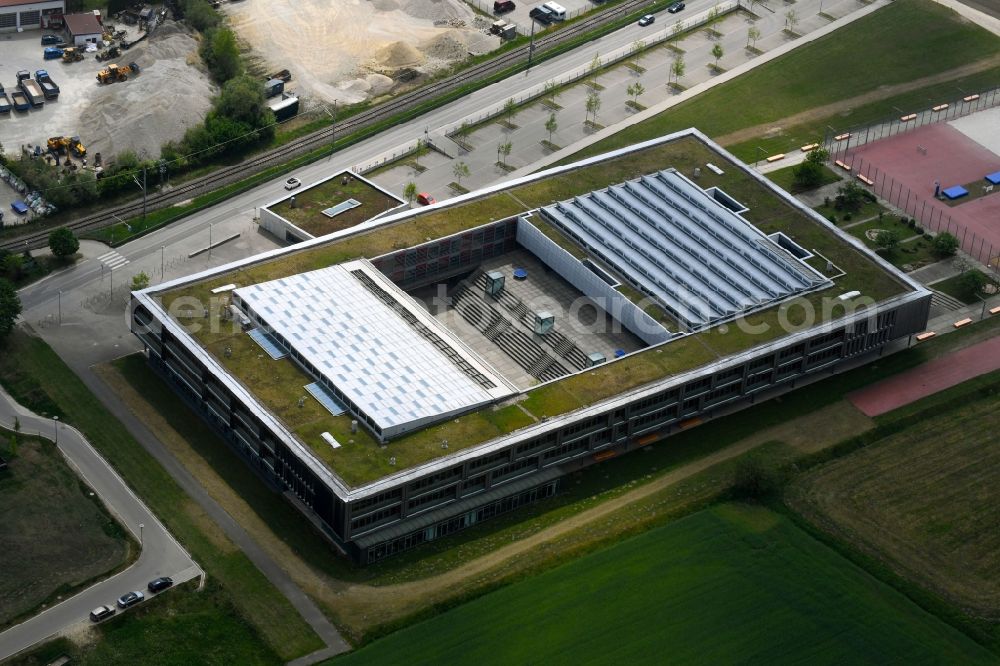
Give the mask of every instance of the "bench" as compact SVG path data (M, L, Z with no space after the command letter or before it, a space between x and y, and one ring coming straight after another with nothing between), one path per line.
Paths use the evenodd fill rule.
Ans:
M949 108L950 105L947 103L945 103L932 107L932 111L937 112L939 112Z
M900 116L900 121L903 122L907 122L915 120L917 118L917 114L915 113L910 113L912 114L905 115L901 117Z
M989 313L992 315L1000 314L1000 306L990 308Z
M837 166L847 171L851 171L852 167L843 162L839 160L835 161L836 166Z
M834 137L834 140L839 142L848 139L851 135L851 133L844 133Z
M971 102L979 99L981 95L977 94L973 94L965 97L963 99L964 102Z
M916 341L921 342L936 336L936 332L930 331L916 335Z
M874 181L873 181L864 175L859 173L858 175L857 173L857 179L870 186L874 186Z
M800 148L801 152L809 152L819 147L819 143L811 143L813 144L808 144L803 146Z
M961 320L954 323L953 326L957 329L971 324L973 320L970 318L966 318Z
M711 171L717 175L723 175L724 171L715 165L711 163L706 163L706 167Z
M766 158L766 162L771 163L775 162L784 158L786 154L783 153L770 156Z

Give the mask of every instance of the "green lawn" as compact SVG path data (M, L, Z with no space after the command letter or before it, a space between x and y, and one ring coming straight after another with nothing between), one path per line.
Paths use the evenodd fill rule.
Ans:
M211 577L221 582L240 615L260 632L253 642L260 651L274 650L285 661L321 648L323 644L288 601L224 535L157 462L105 408L46 343L18 331L7 338L0 356L0 382L18 401L39 413L56 414L82 431L99 452L111 463L186 547Z
M947 294L959 300L964 303L969 304L981 302L979 296L968 289L963 283L961 275L957 275L932 284L931 283L930 288ZM977 270L976 272L983 273Z
M593 145L566 161L572 161L693 126L712 136L724 135L738 130L781 119L803 111L873 91L882 86L908 82L989 57L1000 52L1000 39L931 0L909 0L895 3L796 50ZM741 158L754 161L757 145L765 146L769 153L785 152L816 139L815 132L789 141L787 137L775 142L750 141L736 152ZM883 103L866 109L866 114L876 113L875 119L891 114L891 104ZM958 95L953 82L941 87L950 100ZM912 104L924 109L928 104L925 95L913 97ZM821 139L826 120L817 127ZM853 124L862 119L855 115L848 124ZM734 107L734 98L745 102ZM988 77L976 80L983 85Z
M729 504L708 509L493 593L376 642L335 662L341 664L486 663L813 663L995 663L995 656L960 632L931 615L794 526L787 518L763 508Z
M57 639L12 662L12 666L43 666L64 655L70 657L71 663L85 666L111 664L140 664L147 666L229 665L252 666L278 665L284 663L273 650L261 644L253 628L241 618L221 586L210 578L204 591L196 591L197 583L193 581L156 596L139 606L98 625L95 630L99 640L80 647L65 639Z
M338 174L320 184L289 192L287 198L269 207L272 211L288 220L301 229L314 236L319 236L349 228L388 210L401 205L399 201L361 180L352 177L346 185L342 181L342 175ZM322 211L346 201L352 199L358 201L361 205L343 212L332 218L325 216ZM293 197L295 205L291 206Z
M812 190L829 184L838 182L841 176L825 165L821 167L822 179L815 187L807 188L803 188L795 184L794 179L794 172L796 166L785 167L765 174L767 178L786 191L793 193L798 193Z
M50 603L59 595L68 596L123 565L135 556L138 544L127 537L125 531L71 468L54 443L23 433L19 435L15 454L11 448L11 432L0 429L0 451L10 466L0 473L0 543L3 551L0 557L4 574L0 578L0 627L33 612L43 603Z

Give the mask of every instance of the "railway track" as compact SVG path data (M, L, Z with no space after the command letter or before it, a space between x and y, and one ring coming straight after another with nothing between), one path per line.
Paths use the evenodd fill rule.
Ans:
M485 78L526 61L528 48L527 44L450 76L430 83L396 97L389 101L345 119L333 127L324 128L252 157L236 165L224 167L171 189L147 197L146 210L160 209L197 196L246 177L315 149L330 141L336 131L339 136L347 136L385 119L412 109L431 99L444 95L474 80ZM617 5L535 40L535 53L542 53L638 11L650 4L649 0L626 0ZM129 219L142 213L144 203L138 200L70 221L65 225L78 234L106 226L119 219ZM51 228L0 241L0 248L14 251L29 248L45 247Z

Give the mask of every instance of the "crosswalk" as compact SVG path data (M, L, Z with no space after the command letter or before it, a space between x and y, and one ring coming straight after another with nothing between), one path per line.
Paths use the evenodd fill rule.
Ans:
M129 263L129 259L120 254L116 251L112 250L98 257L98 261L106 266L109 270L114 270L123 266Z

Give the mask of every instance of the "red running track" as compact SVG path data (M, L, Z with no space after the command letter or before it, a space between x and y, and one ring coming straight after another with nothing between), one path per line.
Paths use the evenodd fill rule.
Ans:
M931 361L848 395L848 399L867 416L872 417L880 415L983 374L1000 369L1000 335L991 339Z

